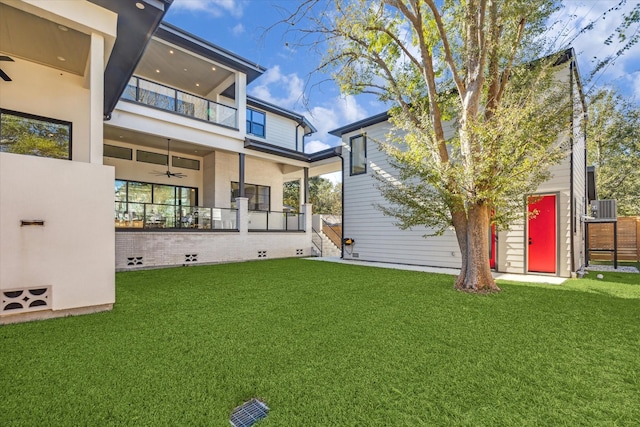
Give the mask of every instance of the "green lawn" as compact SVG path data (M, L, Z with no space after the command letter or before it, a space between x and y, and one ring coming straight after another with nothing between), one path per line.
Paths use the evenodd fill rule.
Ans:
M272 410L259 426L572 425L640 425L640 275L622 275L625 279L611 282L594 278L573 280L562 286L528 285L500 282L503 292L493 295L472 295L452 290L453 277L448 276L293 259L121 273L117 274L117 303L113 312L0 327L0 426L81 425L228 426L231 409L254 396L264 400Z

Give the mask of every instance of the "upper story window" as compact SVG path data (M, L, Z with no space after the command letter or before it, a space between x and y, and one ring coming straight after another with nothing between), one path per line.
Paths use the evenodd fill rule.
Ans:
M246 131L249 134L255 135L263 138L265 137L266 117L265 113L255 110L247 108Z
M0 152L5 152L60 159L71 159L71 123L59 120L32 115L8 110L0 109Z
M350 138L350 175L355 175L362 174L366 173L366 135L358 135Z

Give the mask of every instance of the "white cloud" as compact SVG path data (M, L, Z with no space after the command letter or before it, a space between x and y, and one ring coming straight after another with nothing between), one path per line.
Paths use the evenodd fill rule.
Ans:
M245 3L244 1L234 0L174 0L171 6L171 10L182 9L194 12L206 12L216 17L220 17L229 14L234 17L238 18L242 16Z
M584 81L587 79L597 63L610 55L614 55L622 46L616 36L608 46L605 41L614 31L621 22L622 15L630 13L635 6L636 2L627 2L618 10L607 12L610 8L616 6L619 2L603 1L581 1L577 2L567 2L565 7L553 19L560 21L557 31L565 27L565 35L557 39L557 50L563 47L575 37L571 44L578 55L579 68ZM636 81L629 80L630 74L636 73L640 65L640 44L637 44L606 68L597 73L595 83L599 85L615 85L625 96L633 97L634 93L628 92L635 89L635 99L639 99ZM593 28L580 34L579 31L592 22ZM583 81L587 86L585 90L590 89L592 83Z
M308 153L313 153L331 148L331 146L319 140L314 140L310 141L305 141L305 152Z
M257 82L257 85L252 87L249 91L251 95L263 100L287 109L294 109L303 98L304 92L304 81L296 73L284 74L281 71L280 66L277 65L267 70Z
M245 29L241 22L239 23L231 29L232 34L236 36L237 36L245 32Z

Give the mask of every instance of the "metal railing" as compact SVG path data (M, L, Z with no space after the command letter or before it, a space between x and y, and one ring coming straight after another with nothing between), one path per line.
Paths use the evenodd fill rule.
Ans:
M229 127L236 129L238 128L236 108L225 105L157 83L139 77L134 76L130 80L122 95L122 99L130 100L183 115Z
M120 229L177 229L220 230L237 230L237 209L200 207L196 206L186 206L146 203L122 202L115 202L115 228Z
M249 219L248 230L255 231L305 231L305 227L304 214L300 213L296 213L275 211L248 211Z
M316 251L316 256L321 257L323 256L323 241L322 237L318 231L314 228L312 230L312 243L313 245L312 250L314 246Z
M322 230L333 243L336 247L340 248L342 241L342 233L335 230L335 224L331 224L321 217L322 223ZM327 234L327 229L331 231L331 232ZM340 226L341 228L341 223Z

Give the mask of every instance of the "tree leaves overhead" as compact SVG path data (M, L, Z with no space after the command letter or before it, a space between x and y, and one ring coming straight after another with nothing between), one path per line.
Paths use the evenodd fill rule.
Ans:
M621 96L611 89L601 89L590 96L589 103L589 119L587 140L588 144L588 162L596 166L596 186L599 199L617 199L618 215L640 215L640 108Z

